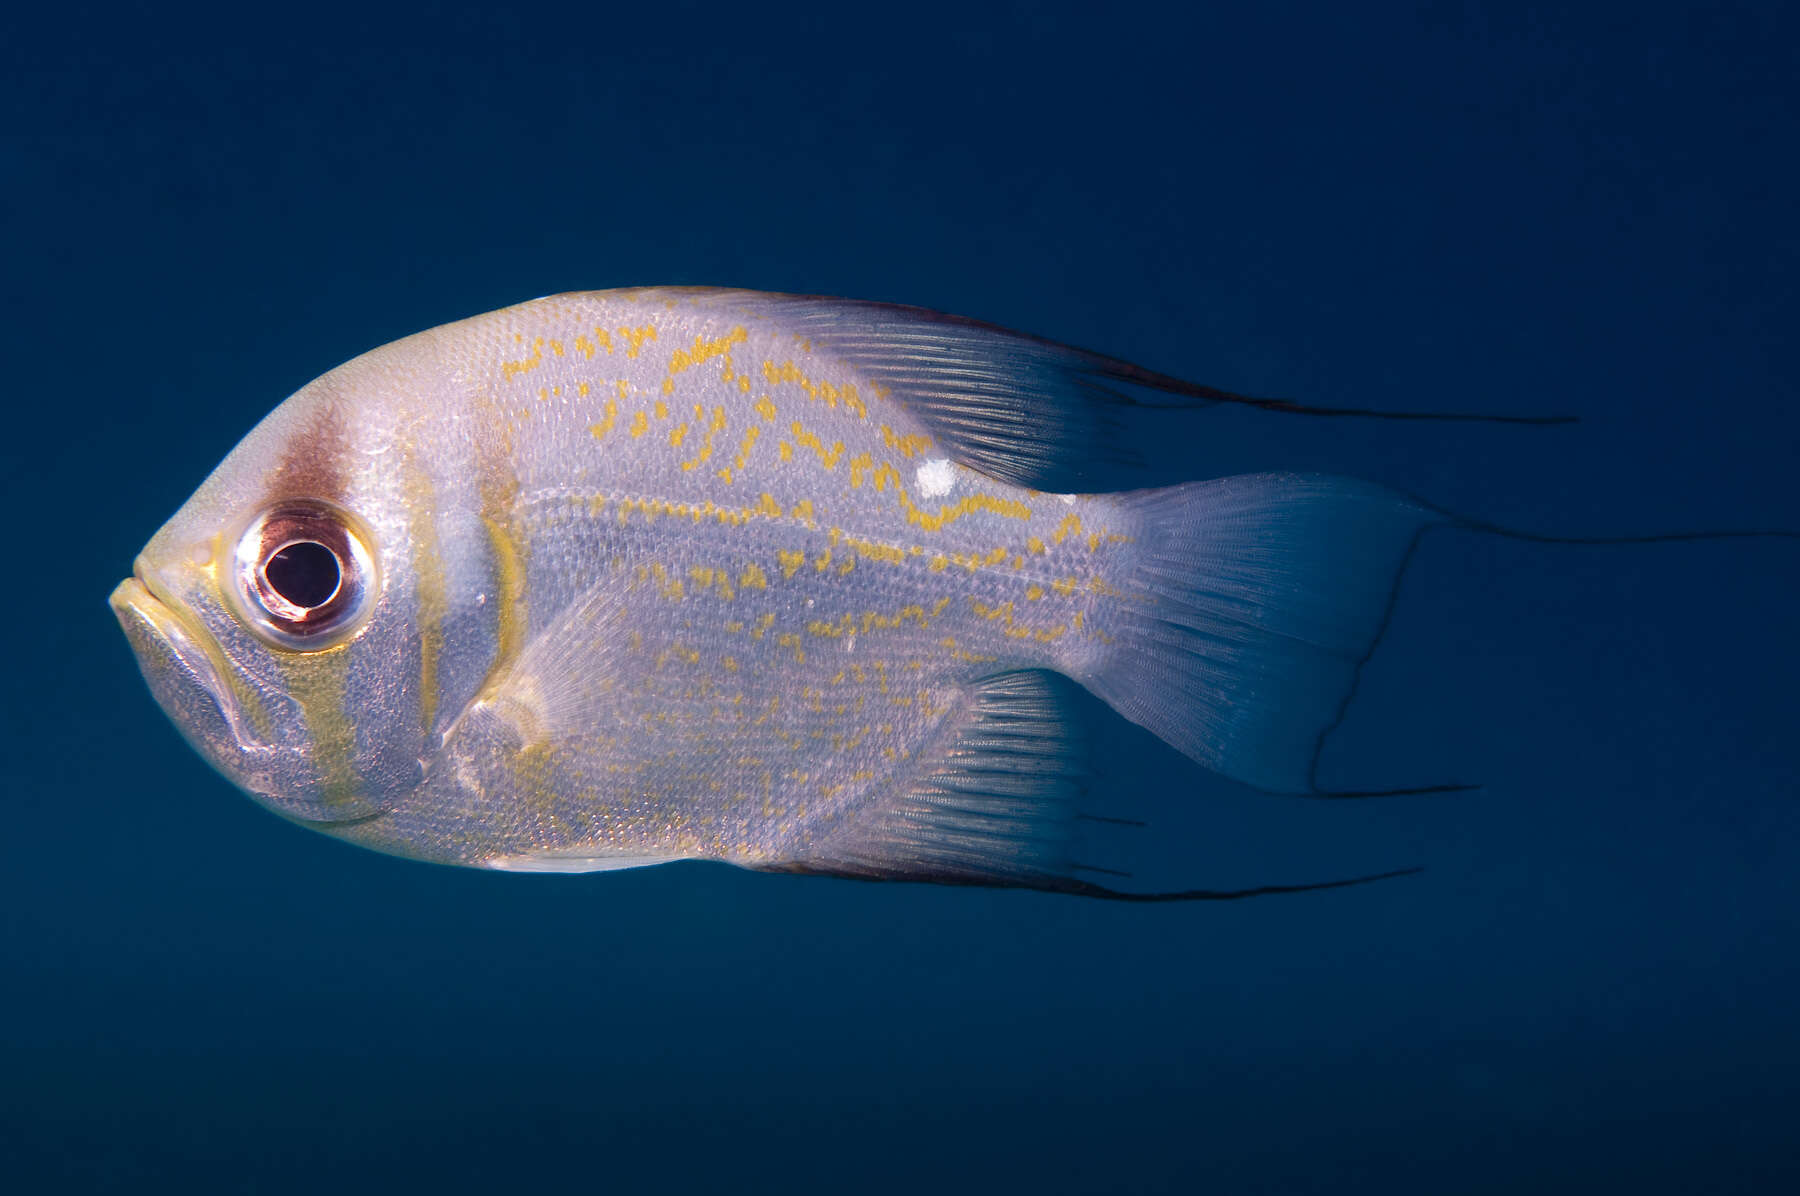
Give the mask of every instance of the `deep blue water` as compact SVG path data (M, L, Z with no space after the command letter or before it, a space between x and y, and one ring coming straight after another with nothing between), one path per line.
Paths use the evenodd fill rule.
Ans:
M711 283L889 299L979 316L1230 388L1330 405L1579 414L1568 429L1359 425L1268 415L1222 425L1215 451L1235 469L1319 468L1388 482L1515 527L1582 534L1800 523L1795 17L1785 5L1633 3L1523 16L1518 5L1221 5L1182 19L1125 5L685 9L677 5L184 19L159 12L44 13L1 37L8 280L5 509L10 515L4 860L0 873L0 1157L18 1190L644 1190L1303 1192L1780 1191L1800 1186L1800 813L1794 764L1800 548L1769 542L1563 549L1443 534L1422 551L1326 771L1345 785L1477 778L1479 794L1325 806L1224 789L1139 735L1118 765L1179 831L1195 885L1309 879L1421 863L1424 875L1360 889L1224 905L1122 907L1043 895L781 878L689 865L579 878L479 874L394 861L302 832L251 806L189 751L150 700L103 600L140 545L255 419L314 374L397 335L547 292L644 283Z

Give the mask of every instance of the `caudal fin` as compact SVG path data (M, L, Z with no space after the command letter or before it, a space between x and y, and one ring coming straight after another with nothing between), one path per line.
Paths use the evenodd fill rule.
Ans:
M1113 707L1197 761L1231 778L1271 792L1352 797L1319 789L1315 779L1323 739L1345 711L1362 667L1383 631L1404 570L1424 528L1453 520L1392 491L1356 480L1314 475L1261 474L1238 476L1140 492L1132 499L1143 516L1137 582L1145 601L1130 604L1112 657L1087 684Z

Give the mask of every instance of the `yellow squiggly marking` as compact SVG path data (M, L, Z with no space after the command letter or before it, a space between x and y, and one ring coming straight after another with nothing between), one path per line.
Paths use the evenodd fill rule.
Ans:
M603 440L615 425L618 414L618 405L616 400L608 398L604 406L604 416L601 421L590 426L590 431L596 440Z
M772 386L787 383L798 385L812 400L824 402L834 410L841 405L861 418L866 418L866 408L854 384L841 385L813 380L789 360L778 365L772 361L763 361L762 366L763 377Z
M842 543L853 550L860 558L892 564L901 564L909 554L908 550L895 546L848 535L839 528L834 527L828 530L833 543ZM914 546L910 555L917 555L921 550Z
M816 435L809 431L799 422L795 421L790 428L795 442L800 447L810 449L817 454L825 469L832 470L845 451L845 444L841 441L837 441L828 449Z
M712 519L724 526L741 526L756 518L779 518L782 512L771 496L765 495L757 505L746 507L721 507L709 500L698 504L671 502L663 499L626 497L619 500L618 522L625 523L633 512L642 513L648 522L653 522L656 517L665 516L687 519L696 524Z
M1067 514L1058 526L1052 533L1051 538L1052 543L1059 545L1070 535L1080 535L1083 530L1082 522L1079 515L1072 512Z
M950 564L958 565L972 572L984 566L990 567L1005 562L1009 551L1004 547L997 547L985 555L973 553L935 554L928 567L934 572L940 572Z
M644 344L657 339L657 331L654 325L647 324L636 328L621 327L616 330L619 336L623 338L626 344L626 354L629 359L637 359Z
M916 507L905 491L900 490L898 496L908 521L928 531L934 532L963 517L979 511L991 513L1014 519L1029 520L1032 514L1031 509L1015 500L998 498L984 493L971 494L954 504L941 506L936 514L929 514Z
M931 620L941 614L949 602L948 597L940 600L928 611L922 604L912 604L902 607L891 615L876 611L865 611L860 616L845 614L834 622L814 620L806 624L809 633L822 638L841 638L853 634L867 634L873 631L894 629L910 623L922 628L929 627Z
M715 590L721 599L729 601L735 597L735 591L732 586L730 576L725 570L699 566L694 566L689 569L688 574L700 591Z
M725 336L712 340L707 340L696 334L691 348L677 348L671 356L668 369L671 375L679 374L704 362L727 355L733 346L744 342L747 338L747 329L739 325L730 330Z
M1069 626L1065 624L1046 628L1017 625L1015 621L1015 604L1011 601L995 605L989 605L970 595L969 600L972 611L986 620L1000 623L1007 637L1017 639L1033 639L1045 643L1053 643L1069 632Z
M574 342L576 347L588 360L592 360L598 351L603 351L609 354L613 351L613 342L610 333L605 328L594 327L591 340L587 335L577 335Z
M909 459L931 447L933 443L931 436L915 434L900 436L884 423L880 428L884 443L891 449L900 453L904 459Z
M678 659L691 665L699 663L700 655L699 651L688 647L677 641L671 643L669 647L659 654L655 659L654 666L659 669L673 659Z
M944 637L939 643L950 650L950 655L954 659L977 663L986 663L995 661L997 657L989 655L977 654L959 647L957 640L953 637Z
M969 600L971 608L976 614L986 619L1000 621L1004 624L1010 626L1014 616L1014 605L1011 601L993 606L986 604L978 598L970 596Z
M752 450L760 436L761 430L759 426L752 424L746 430L734 463L734 468L740 471L746 467Z
M683 601L686 595L685 586L680 578L671 577L665 567L659 562L653 562L648 569L649 579L654 582L664 597L672 601Z
M695 457L681 464L682 471L691 471L697 468L711 456L715 436L726 428L726 414L723 406L714 406L711 422L704 426L702 434L702 444ZM703 413L701 408L697 403L695 407L696 419L702 418Z
M891 486L903 491L903 480L897 469L889 463L876 464L870 453L859 454L849 461L851 488L860 488L866 480L872 481L878 492L883 492Z
M542 364L545 341L544 337L537 337L533 340L530 353L522 359L502 362L501 366L504 379L508 381L539 368ZM515 335L515 340L522 339Z
M1049 628L1038 628L1018 627L1008 628L1004 633L1011 638L1031 638L1043 643L1051 643L1063 637L1070 630L1065 624Z

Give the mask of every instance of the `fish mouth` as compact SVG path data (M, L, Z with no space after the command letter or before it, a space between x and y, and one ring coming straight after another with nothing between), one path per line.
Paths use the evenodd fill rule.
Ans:
M118 584L108 601L130 643L144 677L161 707L207 755L231 745L241 748L261 745L243 724L244 705L229 680L229 666L218 643L195 614L139 557L134 563L133 575Z

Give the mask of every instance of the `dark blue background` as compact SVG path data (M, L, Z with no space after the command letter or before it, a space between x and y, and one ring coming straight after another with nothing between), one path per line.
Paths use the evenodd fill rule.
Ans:
M1796 24L1789 5L1278 5L1212 5L1181 19L1148 7L841 5L826 8L592 4L573 11L237 11L208 22L154 10L47 11L2 36L6 258L6 838L0 875L0 1154L32 1190L150 1186L239 1191L756 1189L1286 1192L1773 1191L1800 1183L1800 816L1794 772L1797 547L1768 541L1580 550L1441 535L1423 551L1327 772L1346 785L1479 778L1478 795L1332 807L1221 791L1169 753L1128 735L1133 785L1171 811L1198 885L1309 879L1419 862L1426 875L1357 890L1226 905L1136 908L1033 895L777 878L689 865L580 879L453 872L366 854L278 822L214 777L153 707L103 601L139 546L259 416L314 374L397 335L543 293L641 283L714 283L897 300L983 317L1224 386L1326 404L1580 414L1572 429L1351 425L1268 415L1220 427L1236 463L1353 472L1524 528L1585 533L1797 525Z

